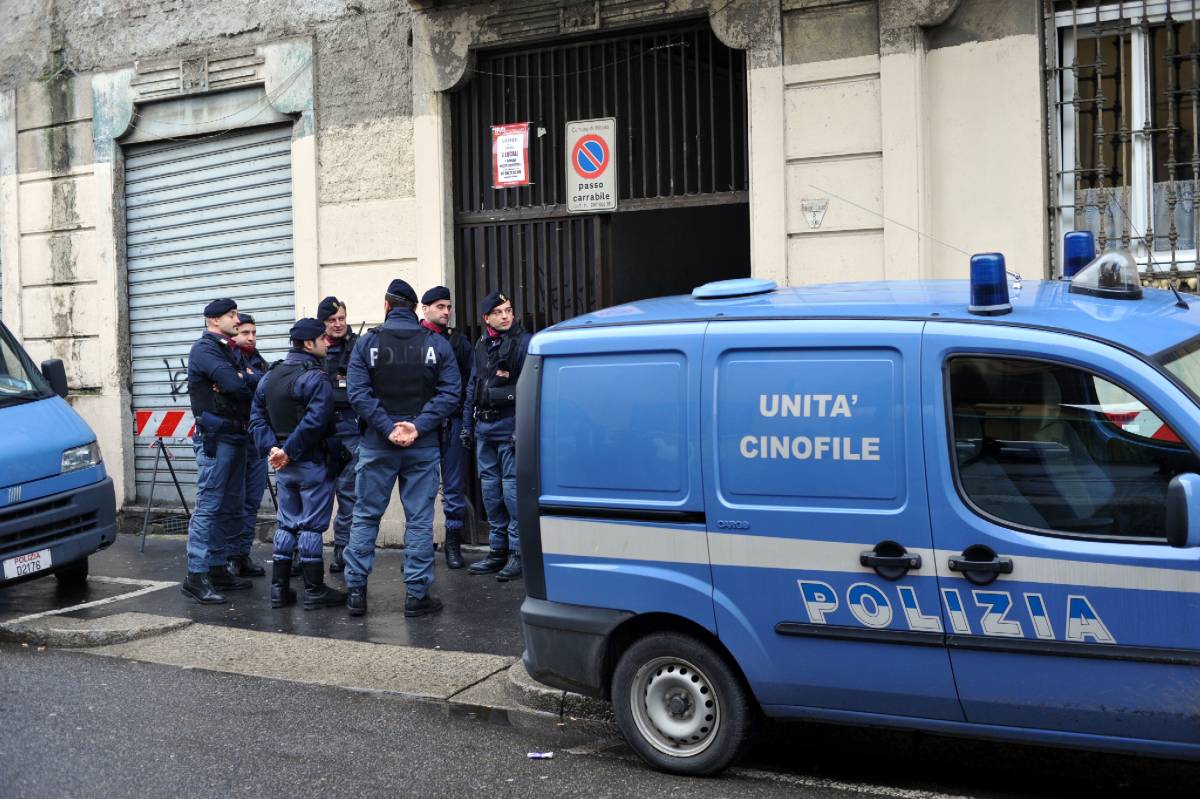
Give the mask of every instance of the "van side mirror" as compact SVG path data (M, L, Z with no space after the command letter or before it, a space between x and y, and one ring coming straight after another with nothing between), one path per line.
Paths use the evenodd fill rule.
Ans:
M68 387L64 364L61 359L49 359L41 363L41 372L43 376L50 384L55 393L65 399L68 394Z
M1168 485L1166 505L1166 534L1168 542L1171 546L1182 548L1191 548L1200 547L1200 474L1184 473L1174 477Z

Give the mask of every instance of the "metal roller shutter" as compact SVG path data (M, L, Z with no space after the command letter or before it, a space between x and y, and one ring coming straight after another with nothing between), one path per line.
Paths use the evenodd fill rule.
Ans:
M150 446L158 436L167 444L189 503L193 500L196 471L190 435L193 423L187 394L186 363L190 346L203 331L202 309L212 298L230 297L256 318L260 351L270 363L287 350L287 332L294 318L290 144L291 126L246 129L217 135L130 146L125 151L125 182L128 289L137 498L139 503L147 501L155 452ZM164 464L160 469L154 502L179 505Z

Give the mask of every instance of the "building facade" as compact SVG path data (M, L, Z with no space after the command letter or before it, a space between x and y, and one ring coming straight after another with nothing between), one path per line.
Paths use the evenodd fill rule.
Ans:
M67 363L74 405L96 429L119 494L129 506L149 499L153 440L164 437L187 484L190 459L184 361L206 300L230 295L258 318L263 352L281 353L289 323L330 293L344 299L355 327L381 319L383 285L397 275L421 289L441 282L455 289L461 324L472 327L475 300L498 286L512 294L525 325L535 330L585 310L688 289L705 280L752 275L791 283L965 276L970 252L1002 250L1011 270L1038 277L1056 274L1062 232L1086 227L1136 250L1150 271L1191 273L1194 258L1198 60L1195 3L981 0L271 0L250 4L228 0L44 0L6 7L0 41L0 305L5 323L37 358L60 357ZM613 118L616 211L569 213L567 122ZM494 189L492 126L528 122L528 186Z

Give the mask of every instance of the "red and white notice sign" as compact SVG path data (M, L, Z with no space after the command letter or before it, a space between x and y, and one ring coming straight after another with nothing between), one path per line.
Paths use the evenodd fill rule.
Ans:
M493 184L495 188L503 188L529 185L529 122L492 126L493 148Z

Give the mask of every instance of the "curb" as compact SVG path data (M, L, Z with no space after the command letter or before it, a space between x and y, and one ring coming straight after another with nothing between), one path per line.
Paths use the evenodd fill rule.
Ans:
M553 714L563 719L594 721L609 723L614 721L610 702L550 687L534 680L527 672L522 661L518 661L507 670L505 688L509 698L518 705L529 710Z
M123 643L170 632L192 624L190 619L131 612L91 619L81 619L57 616L48 616L24 622L0 623L0 640L31 645L65 648L87 648Z

